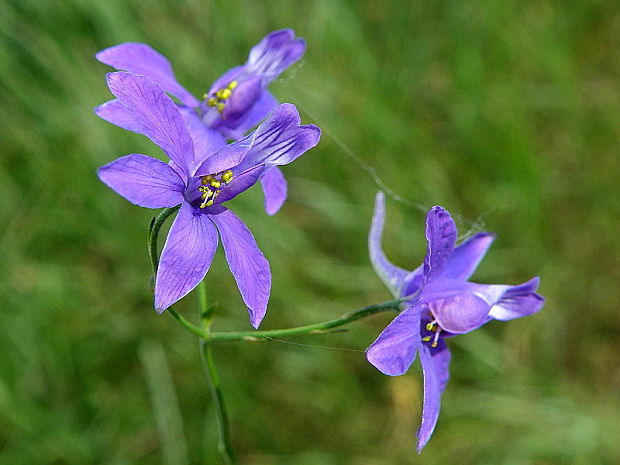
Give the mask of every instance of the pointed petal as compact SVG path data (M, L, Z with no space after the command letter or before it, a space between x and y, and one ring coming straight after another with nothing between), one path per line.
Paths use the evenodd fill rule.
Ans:
M176 172L164 162L145 155L137 154L132 154L120 158L99 168L97 173L102 182L132 203L147 208L159 208L172 207L180 204L183 200L184 183Z
M457 236L457 231L456 226L449 213L443 208L439 206L433 206L427 215L426 222L426 238L428 243L426 255L424 261L424 276L427 282L434 275L440 272L442 267L450 257L453 251Z
M287 182L280 168L275 166L266 170L260 179L265 198L265 209L268 215L273 215L277 213L287 198Z
M101 62L122 71L127 71L131 73L145 76L160 86L163 90L176 96L186 105L194 107L198 106L199 102L184 88L176 81L170 62L162 55L146 44L128 42L105 49L96 54L96 58Z
M486 253L495 238L495 234L483 232L475 235L454 249L454 251L439 274L443 277L466 280L471 276Z
M217 230L208 217L187 203L183 204L170 230L162 252L156 279L155 292L155 307L160 313L182 298L195 288L205 276L210 266L218 244Z
M266 312L271 286L271 275L269 263L259 249L253 236L245 224L230 210L222 209L221 213L208 216L216 225L220 234L226 257L231 271L236 281L243 299L248 308L251 325L257 329Z
M306 44L304 40L299 38L295 39L294 31L287 29L283 29L270 33L251 49L246 66L246 72L259 75L263 77L264 85L266 85L274 79L288 67L300 59L305 52Z
M369 347L366 352L367 360L380 371L386 375L395 376L405 374L413 362L421 344L420 337L420 306L414 306L406 309L395 318Z
M490 306L481 298L471 293L464 293L455 296L434 300L428 303L429 309L430 310L442 329L451 333L459 334L468 332L477 328L488 321L488 317Z
M291 104L285 103L278 106L269 116L267 120L263 123L248 137L251 141L251 147L240 164L236 169L238 173L262 164L271 165L282 165L290 163L317 144L320 138L321 132L319 128L313 125L300 125L300 118L296 108Z
M435 428L439 416L442 392L449 377L448 366L449 368L450 354L447 348L433 356L430 349L423 345L420 349L420 356L424 377L424 396L422 416L422 422L417 434L418 441L417 448L419 454L427 443Z
M193 109L189 108L179 108L182 116L184 119L193 143L194 151L194 158L198 164L220 149L226 146L226 139L217 131L206 126L200 119Z
M402 287L409 272L392 264L385 255L382 249L381 243L385 217L385 205L383 192L379 191L376 196L375 205L368 241L370 260L375 272L388 288L395 297L400 297Z
M258 99L248 112L246 117L241 121L238 124L235 129L235 133L230 134L239 136L234 138L236 139L252 129L262 121L275 109L278 104L278 100L268 91L264 89L261 93Z
M539 284L539 278L536 277L527 282L517 286L511 286L501 294L499 298L491 308L489 316L495 319L505 321L530 315L539 312L544 304L544 298L535 292Z
M96 107L95 108L95 112L97 116L109 122L126 130L142 134L142 129L133 119L131 115L123 104L118 99L114 99Z
M174 102L152 81L145 77L123 72L116 72L107 74L108 85L111 91L127 109L132 118L141 128L143 133L159 146L177 165L183 169L183 174L189 176L193 168L194 162L193 144L184 120Z

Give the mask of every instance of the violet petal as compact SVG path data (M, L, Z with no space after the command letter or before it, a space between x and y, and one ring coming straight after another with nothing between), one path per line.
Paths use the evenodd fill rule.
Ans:
M140 43L127 42L102 50L96 54L96 58L101 62L122 71L127 71L131 73L145 76L160 86L163 90L172 94L179 98L184 104L193 107L199 106L199 102L184 88L177 82L169 60L148 45Z
M280 168L276 166L268 168L260 178L262 188L264 193L265 199L264 201L265 209L268 215L273 215L277 213L287 199L287 182Z
M240 122L239 122L234 131L230 134L238 137L232 137L237 139L255 127L269 115L276 107L278 103L277 99L267 90L263 90L258 99L249 110L246 117Z
M156 279L155 292L155 307L160 313L186 295L196 287L205 276L209 268L216 250L218 242L217 231L209 217L190 205L184 202L170 230L162 252Z
M253 186L260 178L267 168L264 166L259 166L234 177L233 180L221 191L215 202L215 206L221 204L234 198L241 193Z
M109 122L126 130L142 134L142 127L136 123L131 115L123 104L118 99L114 99L97 106L94 110L97 116Z
M258 247L252 234L245 224L233 213L229 210L223 208L219 214L208 215L216 225L220 235L229 267L236 281L241 294L250 315L250 321L253 327L258 328L266 312L271 286L271 275L269 263Z
M366 352L367 360L380 371L387 375L396 376L405 374L415 359L416 353L419 349L421 343L420 338L420 306L414 306L408 308L402 312L390 323L373 343L369 347Z
M319 128L314 125L300 125L300 117L294 105L287 103L280 105L269 115L268 119L257 128L249 137L251 141L251 148L246 154L243 160L235 170L239 173L262 164L271 165L282 165L290 163L317 144L320 138L321 132Z
M287 68L301 58L305 52L306 44L302 38L295 39L294 31L287 29L283 29L270 33L251 49L248 59L245 65L246 72L262 76L265 86L274 79Z
M488 317L490 306L481 298L471 293L464 293L459 295L431 301L428 305L431 312L441 328L446 331L455 334L465 333L473 330L477 328L488 321Z
M435 357L431 356L431 349L423 345L420 349L420 359L422 366L424 377L424 395L421 425L417 433L418 440L417 447L418 454L424 448L433 432L437 422L440 410L441 398L442 391L449 376L448 371L447 373L450 357L447 347L444 351L448 354L439 356L440 358L435 361Z
M199 163L195 171L194 176L203 176L220 172L229 169L234 168L235 177L244 172L236 168L252 147L253 138L249 136L238 141L225 145L215 152L212 153Z
M181 114L185 121L193 143L194 151L194 158L197 164L201 162L222 148L226 146L226 139L217 131L204 125L192 108L179 108Z
M108 87L127 109L136 123L142 128L142 132L160 147L177 166L182 168L184 176L188 177L194 167L194 159L193 144L185 122L174 102L163 92L161 88L148 78L124 72L116 72L107 74Z
M180 204L183 200L184 183L176 172L164 162L148 156L139 154L132 154L120 158L99 168L97 173L102 182L132 203L147 208L159 208L172 207Z
M520 285L511 287L502 294L500 298L490 309L489 316L495 319L505 321L530 315L539 312L544 304L544 298L535 292L539 284L539 278L535 277L529 281Z
M426 281L438 273L449 258L453 251L457 236L457 231L456 226L449 213L443 208L439 206L433 206L427 215L426 226L427 252L424 261L424 276Z
M471 276L482 259L495 238L495 234L483 232L475 235L456 247L444 266L440 273L443 277L467 280Z

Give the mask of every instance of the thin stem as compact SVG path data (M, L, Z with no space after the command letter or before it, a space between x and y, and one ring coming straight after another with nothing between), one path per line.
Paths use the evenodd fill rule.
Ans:
M303 326L283 329L254 331L232 332L212 332L208 334L208 339L213 342L220 341L251 341L303 334L320 334L374 314L390 310L399 311L402 299L394 300L372 305L353 311L347 313L336 319L325 322Z
M223 396L220 386L220 381L212 351L211 344L205 340L199 340L201 356L207 379L214 399L218 424L219 438L218 449L226 465L233 465L235 462L233 450L231 445L229 425L227 413ZM208 306L206 287L205 283L201 282L198 287L199 297L199 308L201 325L205 335L209 334L213 316L213 307Z

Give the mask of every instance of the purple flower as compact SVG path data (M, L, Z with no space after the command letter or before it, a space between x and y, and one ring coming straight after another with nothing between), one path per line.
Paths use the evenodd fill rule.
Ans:
M165 208L181 204L181 208L171 228L162 252L155 285L155 308L161 312L191 291L206 275L217 247L219 233L228 263L250 315L251 324L257 328L265 314L271 286L271 277L269 264L258 247L251 233L241 220L222 205L253 185L265 171L272 166L290 163L319 142L320 129L313 125L300 126L298 111L290 104L280 104L258 128L244 139L206 153L198 154L180 110L158 85L146 77L124 72L116 72L107 75L108 86L133 123L165 152L171 160L169 164L141 154L133 154L122 157L100 168L97 174L105 184L134 204L148 208Z
M202 102L198 100L176 81L170 62L162 55L146 44L128 42L102 50L95 56L99 61L117 69L148 77L165 91L178 99L180 103L179 107L194 141L194 149L197 157L205 156L226 144L226 139L239 139L268 115L279 103L267 89L268 85L288 67L300 59L304 54L306 46L304 39L295 38L293 30L285 29L272 32L251 49L247 62L229 70L216 80ZM274 166L263 172L260 180L265 196L265 207L268 214L274 215L286 200L287 186L285 178L279 168ZM98 116L122 128L139 133L143 132L140 126L118 100L112 100L94 109Z
M370 258L376 272L395 296L408 297L403 310L387 327L367 350L367 360L384 374L395 376L405 374L419 352L424 376L424 397L421 426L418 432L418 453L425 446L435 427L439 413L441 396L449 378L450 353L444 338L469 332L483 325L493 319L505 321L533 314L540 310L544 302L543 297L536 293L539 282L537 277L521 285L483 285L468 281L494 239L494 234L484 232L477 234L456 247L457 231L456 226L449 213L439 205L431 208L426 219L427 252L422 265L410 272L395 266L388 261L380 247L385 214L383 193L379 192L376 197L375 209L369 237Z

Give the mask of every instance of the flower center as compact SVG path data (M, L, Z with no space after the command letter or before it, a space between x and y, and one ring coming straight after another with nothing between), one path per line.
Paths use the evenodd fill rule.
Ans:
M211 207L223 188L233 179L233 172L230 170L226 170L221 172L200 177L201 185L197 189L202 193L200 198L204 201L200 204L200 208Z
M209 97L208 95L204 98L210 97L207 100L207 105L211 107L215 107L219 113L222 113L226 105L226 101L230 98L234 89L238 86L238 81L233 80L225 87L217 91Z
M431 342L430 346L434 348L438 346L439 337L442 331L442 329L437 322L437 320L432 320L431 322L427 323L425 327L426 331L433 332L435 335L429 335L422 338L422 342Z

